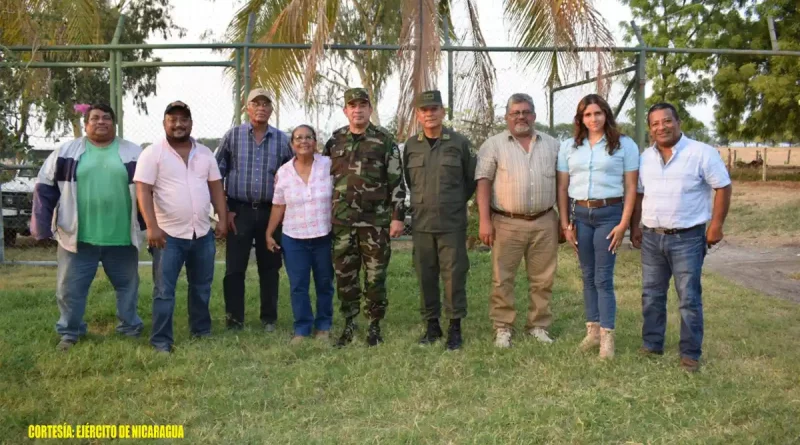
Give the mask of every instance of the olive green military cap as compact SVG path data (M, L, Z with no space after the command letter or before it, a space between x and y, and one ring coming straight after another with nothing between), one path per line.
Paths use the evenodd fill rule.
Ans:
M431 90L429 91L425 91L419 94L417 98L416 105L419 108L435 105L443 106L442 98L440 91L436 90Z
M353 88L346 90L344 95L345 105L353 101L359 100L363 100L371 103L368 92L365 88Z

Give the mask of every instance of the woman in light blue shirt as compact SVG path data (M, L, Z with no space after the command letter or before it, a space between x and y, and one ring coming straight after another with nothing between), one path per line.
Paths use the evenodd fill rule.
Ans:
M619 133L609 104L600 95L590 94L579 102L574 120L575 137L563 142L559 151L557 168L558 204L561 224L568 242L572 245L578 254L583 276L587 334L580 344L581 350L588 351L599 345L601 358L613 358L616 303L613 281L616 249L621 245L635 206L640 151L632 139Z

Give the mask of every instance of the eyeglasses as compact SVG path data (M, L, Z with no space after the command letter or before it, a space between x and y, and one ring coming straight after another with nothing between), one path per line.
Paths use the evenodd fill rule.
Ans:
M514 118L518 118L520 117L527 118L532 115L533 115L533 112L529 110L521 110L523 111L512 112L508 113L508 116Z
M270 102L261 101L257 102L255 101L251 101L250 104L253 108L263 108L267 109L272 107L272 103Z
M180 117L167 116L165 119L167 123L172 124L176 123L180 123L186 125L187 125L192 122L191 118L187 117L184 116Z
M296 136L295 138L294 136L294 141L300 142L303 141L313 141L316 139L312 136Z

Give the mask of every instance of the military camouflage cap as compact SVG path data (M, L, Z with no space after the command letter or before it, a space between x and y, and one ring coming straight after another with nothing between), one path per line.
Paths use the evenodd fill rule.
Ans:
M429 91L425 91L419 94L417 98L416 105L419 108L435 105L443 106L442 98L440 91L436 90L431 90Z
M368 92L365 88L353 88L346 90L344 96L345 104L349 103L356 100L363 100L371 103Z

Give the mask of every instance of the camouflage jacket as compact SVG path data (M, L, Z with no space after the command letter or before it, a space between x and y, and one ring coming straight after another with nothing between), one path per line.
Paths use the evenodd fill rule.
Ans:
M336 130L326 144L323 154L331 158L331 173L334 185L332 215L332 224L360 227L388 227L392 220L405 220L405 188L402 175L401 159L398 147L393 137L387 130L370 124L363 135L353 135L347 126Z

